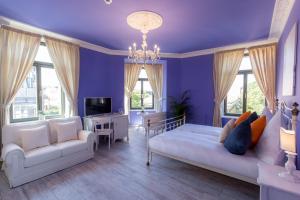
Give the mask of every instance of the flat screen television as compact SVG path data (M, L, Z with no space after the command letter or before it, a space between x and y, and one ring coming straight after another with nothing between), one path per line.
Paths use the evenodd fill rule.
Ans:
M88 97L90 98L85 98L84 102L84 106L85 116L96 115L108 113L111 113L112 111L112 102L111 98L103 97Z

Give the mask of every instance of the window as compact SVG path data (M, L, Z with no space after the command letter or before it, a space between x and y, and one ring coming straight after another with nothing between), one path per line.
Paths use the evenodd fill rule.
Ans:
M16 96L14 101L11 106L10 112L12 113L10 118L11 122L18 122L25 121L38 120L40 116L45 116L45 118L51 118L60 116L64 114L65 97L64 95L51 60L46 46L42 44L40 46L32 68L26 79L22 85Z
M265 98L258 85L253 74L250 60L249 56L245 56L242 61L238 74L233 84L230 89L224 102L224 115L230 115L237 116L247 111L256 111L257 113L261 113L265 106Z
M140 73L139 78L135 86L132 96L130 100L130 109L136 110L141 109L154 109L154 96L149 82L148 79L145 69L142 69Z

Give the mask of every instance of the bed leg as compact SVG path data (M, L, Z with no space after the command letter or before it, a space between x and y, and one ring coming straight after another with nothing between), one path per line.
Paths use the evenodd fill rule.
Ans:
M149 166L152 160L152 152L148 152L148 157L146 165Z

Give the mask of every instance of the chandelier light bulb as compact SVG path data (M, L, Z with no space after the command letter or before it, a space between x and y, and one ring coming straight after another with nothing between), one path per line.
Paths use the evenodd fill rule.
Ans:
M156 13L148 11L139 11L131 14L127 17L127 23L133 28L141 31L142 33L142 38L141 49L137 48L137 44L133 42L132 48L133 49L129 48L128 57L132 62L137 63L142 63L146 64L147 63L152 62L152 64L156 63L160 58L159 53L160 49L158 45L156 43L153 47L153 49L149 49L147 42L147 33L151 30L152 30L156 29L162 25L162 17Z

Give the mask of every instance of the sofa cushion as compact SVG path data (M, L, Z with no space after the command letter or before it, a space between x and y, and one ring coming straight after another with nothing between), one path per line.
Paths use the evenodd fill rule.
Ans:
M71 140L77 140L78 138L77 131L77 127L75 122L70 122L66 123L59 123L56 125L57 137L57 142L59 143Z
M256 112L255 112L251 113L251 114L247 119L250 123L250 124L259 118L258 117L258 116Z
M49 145L51 146L47 146L39 148L29 151L25 153L25 158L24 165L25 167L29 167L46 162L61 157L62 153L60 149L53 145Z
M252 137L251 137L252 139L251 148L255 147L255 146L258 142L263 133L265 127L267 122L267 120L266 116L263 115L252 123L251 124L251 133Z
M225 138L224 146L230 153L238 155L244 155L249 147L251 143L251 131L250 122L247 120L245 120L245 121L241 123L235 128L232 131L226 139Z
M236 119L234 127L238 126L238 125L247 119L248 119L248 118L251 114L251 112L249 111L244 113L240 116L240 117Z
M47 120L49 124L50 132L50 143L52 144L56 144L58 142L57 137L57 124L64 123L74 122L76 123L77 131L78 133L81 129L82 131L82 125L81 118L79 116L75 116L73 117L67 118L51 119Z
M86 141L78 140L69 140L71 141L62 142L64 143L59 143L54 146L56 146L62 151L62 155L64 156L75 153L88 149L88 145Z
M231 132L234 127L235 120L234 119L230 119L232 120L229 120L223 128L223 129L220 135L220 143L224 143L225 140Z
M24 129L20 129L21 138L22 142L22 148L26 151L28 151L36 148L43 147L49 145L49 134L48 129L45 125L41 125L43 126L32 128Z

